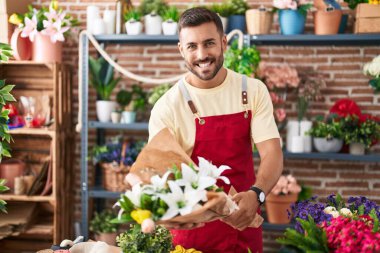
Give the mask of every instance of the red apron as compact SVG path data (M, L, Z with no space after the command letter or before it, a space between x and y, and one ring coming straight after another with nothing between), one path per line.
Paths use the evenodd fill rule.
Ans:
M186 88L181 82L182 92L187 100L192 111L196 115L197 119L195 120L196 130L195 142L193 152L191 158L198 165L198 156L202 157L211 162L216 166L227 165L231 167L231 170L226 170L222 175L229 178L231 183L238 192L247 191L254 184L255 180L254 168L252 154L251 135L250 126L252 114L249 110L233 114L204 117L199 117L195 107L189 97ZM181 245L186 248L194 248L205 253L247 253L249 248L252 253L262 252L262 228L248 228L243 231L237 230L223 222L219 221L207 223L204 227L188 230L172 230L173 240L173 245ZM228 193L231 185L227 185L219 179L217 185L224 188L224 191ZM243 104L247 104L246 84L243 84L242 98ZM243 83L247 82L244 76Z

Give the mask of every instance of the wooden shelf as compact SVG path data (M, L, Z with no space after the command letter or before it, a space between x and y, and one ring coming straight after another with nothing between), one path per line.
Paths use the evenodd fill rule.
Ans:
M42 202L50 202L54 201L54 197L52 196L31 196L23 195L5 194L0 194L0 199L7 201L17 201Z
M55 63L43 62L25 61L16 61L12 60L14 61L2 62L1 63L1 64L10 65L26 65L33 66L31 65L38 66L45 66L49 69L52 70Z
M55 137L55 132L46 128L17 128L9 130L9 133L12 135L37 135L42 136L40 135L46 136L50 136L51 138Z

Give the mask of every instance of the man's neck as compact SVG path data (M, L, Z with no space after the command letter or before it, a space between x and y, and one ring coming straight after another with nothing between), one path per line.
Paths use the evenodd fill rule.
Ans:
M224 81L227 75L227 69L223 67L222 67L214 78L210 80L203 80L198 78L198 77L191 73L185 77L186 81L191 85L197 88L204 89L209 89L214 88L222 84Z

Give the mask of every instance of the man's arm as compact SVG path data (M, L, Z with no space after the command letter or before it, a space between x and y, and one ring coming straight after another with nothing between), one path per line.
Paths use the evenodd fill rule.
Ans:
M274 139L270 139L256 144L261 159L259 169L256 177L256 181L254 185L258 187L268 194L277 182L283 170L283 155L280 144L280 139L276 138ZM239 205L239 210L223 220L223 221L237 229L243 230L249 226L255 217L259 204L256 193L254 191L248 190L250 191L237 193L232 199Z

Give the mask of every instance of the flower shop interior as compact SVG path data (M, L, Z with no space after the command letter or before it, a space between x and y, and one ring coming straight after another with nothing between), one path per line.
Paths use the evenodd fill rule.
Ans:
M218 14L228 41L224 57L224 67L263 82L273 105L273 116L280 134L283 157L283 173L266 197L257 226L262 228L263 252L380 252L380 46L380 2L376 0L198 0L0 0L0 252L203 252L192 245L174 245L172 235L162 219L172 207L170 199L162 194L176 189L186 195L185 183L176 185L167 178L185 181L185 174L200 178L203 167L218 173L207 189L226 201L233 201L215 185L216 180L229 181L223 174L225 167L201 159L197 168L190 164L177 167L164 155L162 161L172 173L156 175L147 168L148 182L142 189L131 171L151 155L144 147L148 144L149 120L153 106L189 70L178 48L178 21L184 10L200 6ZM200 197L187 213L181 209L187 200L177 199L176 216L187 215L198 208L202 210L201 223L209 221L204 216L213 208L201 209L207 203L207 199ZM164 152L179 151L185 153L176 141L162 141L155 148ZM257 148L253 146L252 155L256 174L261 163ZM256 252L247 247L246 251L203 251L208 252ZM184 224L197 224L190 217ZM229 215L218 213L218 219Z

